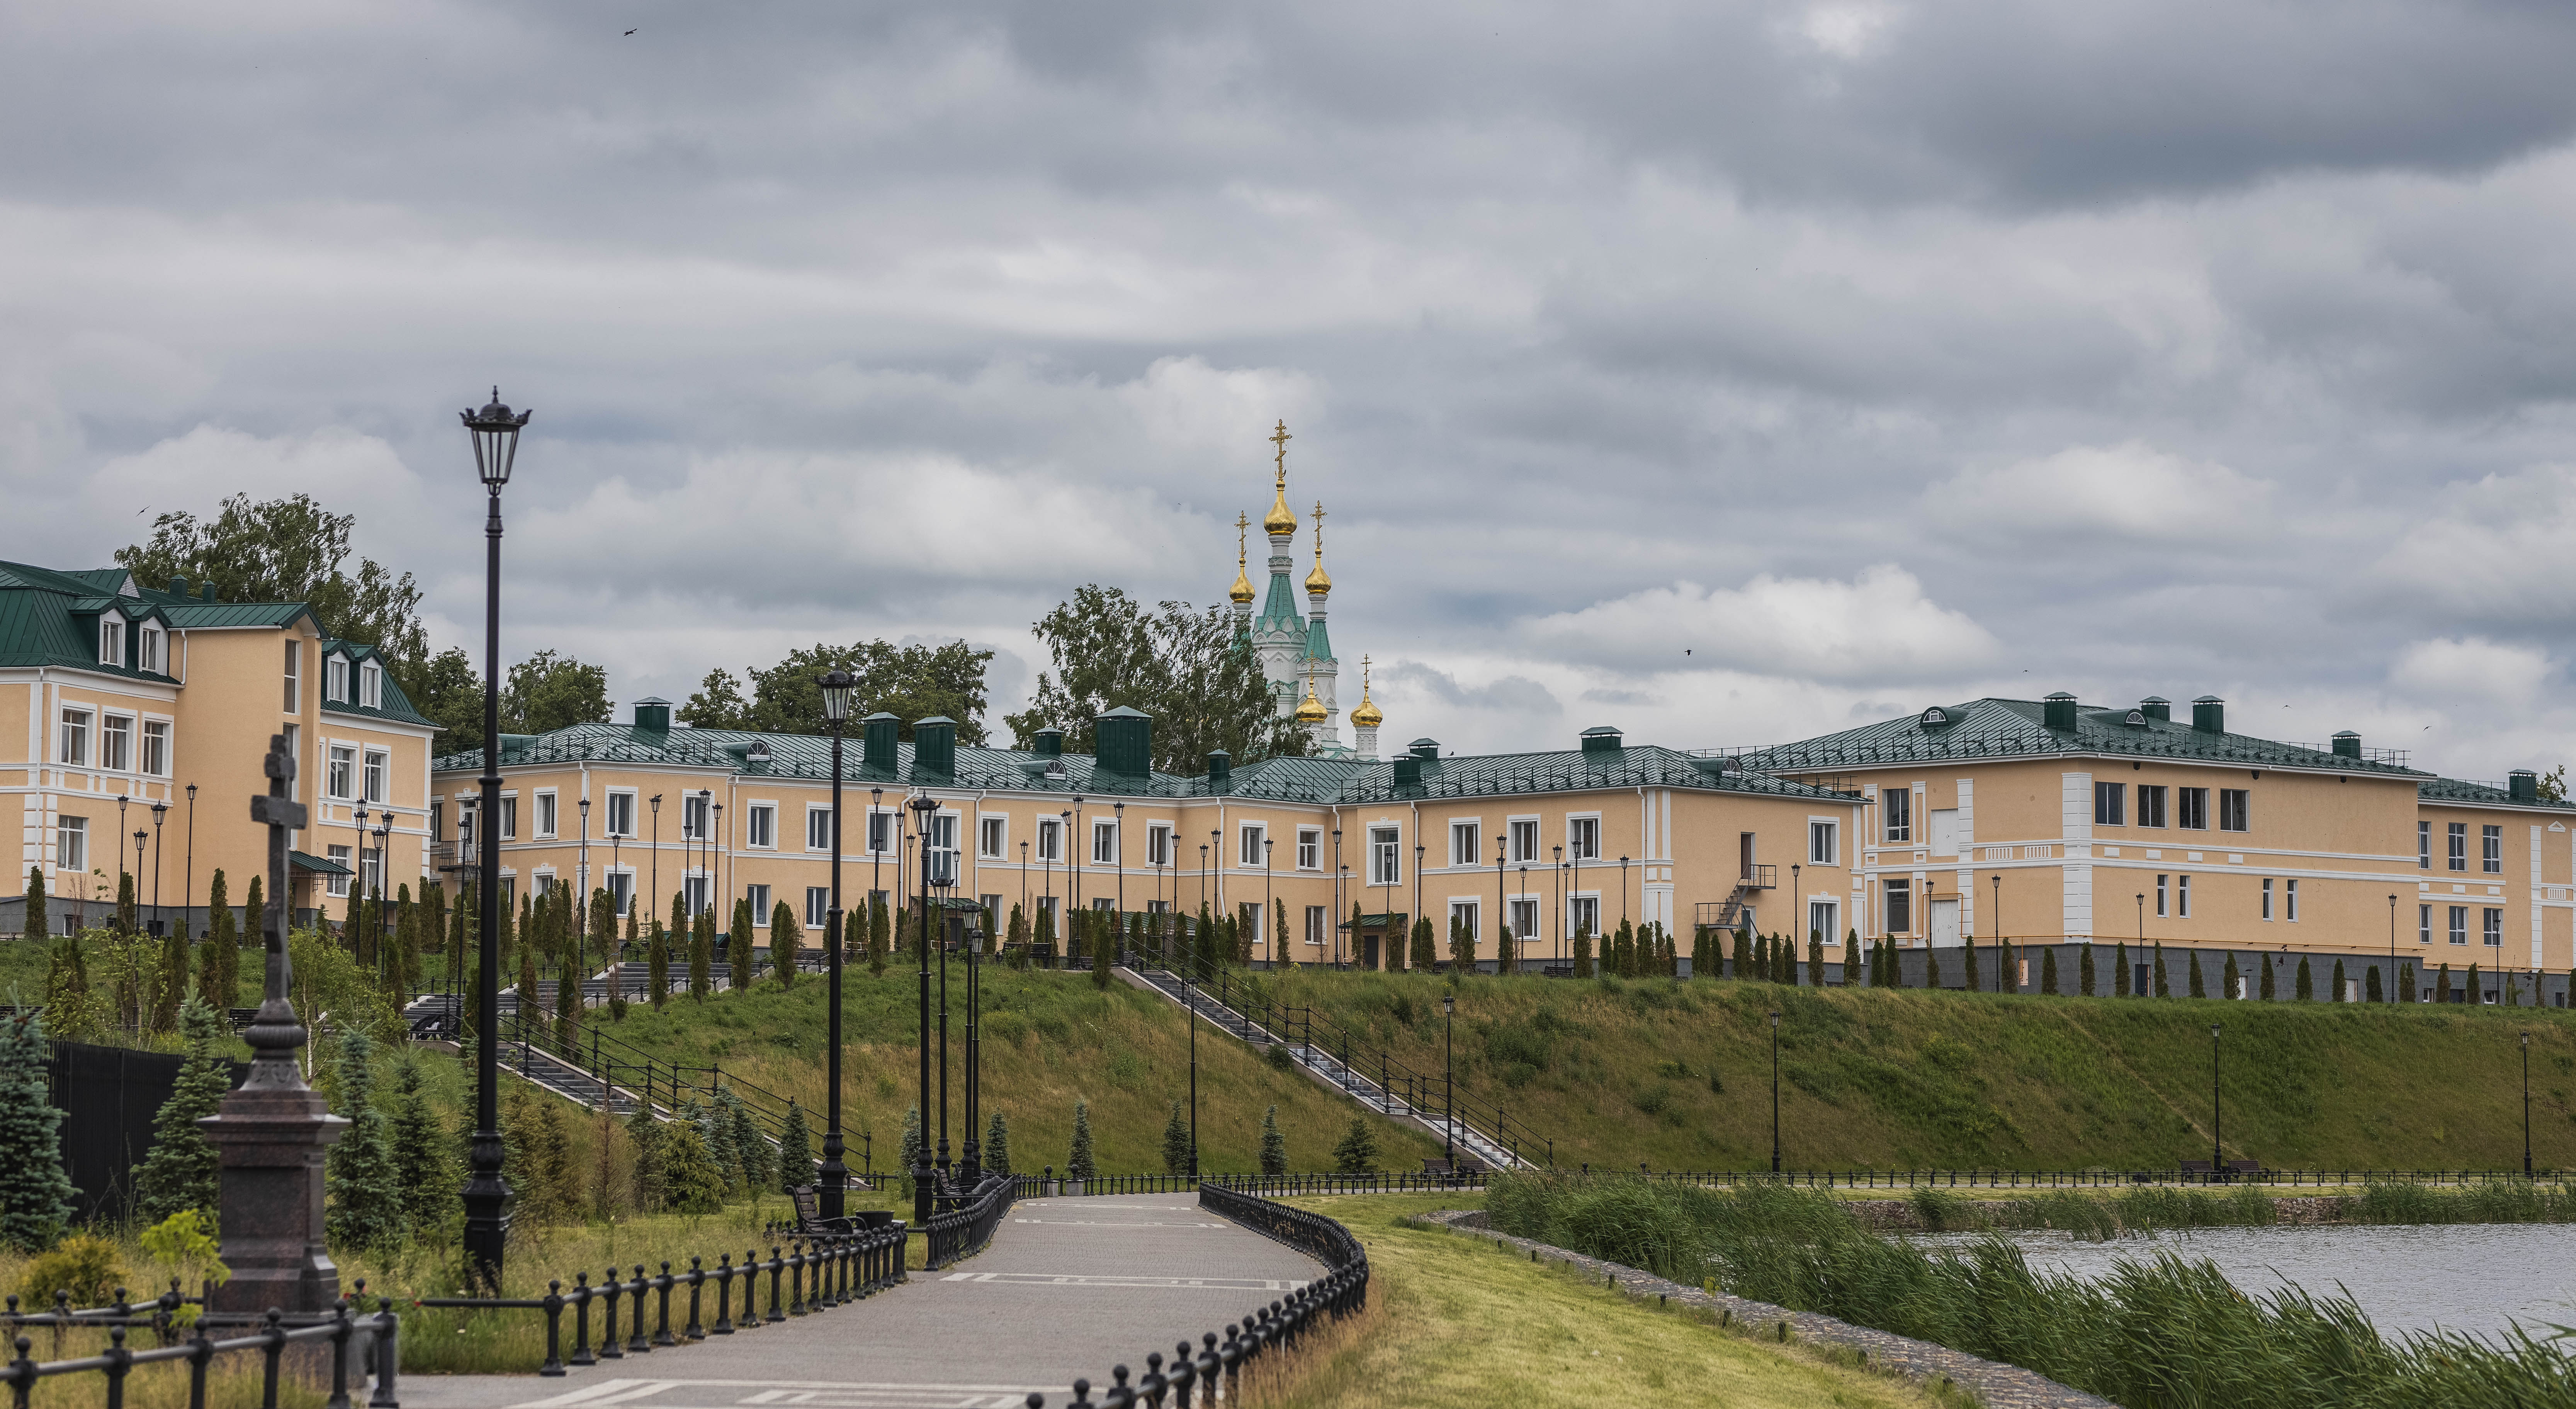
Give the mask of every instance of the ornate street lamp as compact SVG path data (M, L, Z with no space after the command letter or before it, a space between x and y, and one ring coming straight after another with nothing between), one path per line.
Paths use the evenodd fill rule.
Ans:
M2522 1096L2523 1114L2523 1162L2526 1181L2532 1177L2533 1169L2530 1128L2529 1047L2530 1034L2526 1029L2519 1034L2521 1054L2523 1092Z
M586 929L593 887L588 872L587 849L587 823L591 808L591 800L585 797L577 800L579 835L577 855L577 894L573 911L573 932L577 970L586 968L587 960L585 951ZM612 936L602 936L603 957Z
M484 814L494 820L482 828L479 895L480 1019L477 1030L475 1127L469 1150L469 1176L461 1195L466 1215L463 1238L468 1283L499 1292L509 1225L510 1192L503 1175L504 1145L498 1124L497 1063L500 897L501 740L499 726L500 667L498 657L500 568L502 534L501 495L513 472L519 435L533 412L513 412L498 400L497 386L485 408L461 414L474 449L478 475L487 493L486 671L484 710L484 770L480 780Z
M931 1031L930 912L931 876L930 848L923 846L918 909L920 927L917 1030L918 1076L917 1108L927 1116L931 1100ZM928 1140L917 1141L911 1174L914 1186L914 1228L926 1229L934 1211L933 1171ZM937 804L925 794L916 796L909 805L917 814L916 829L927 827L928 817Z
M2220 1069L2220 1043L2221 1025L2213 1023L2210 1028L2212 1043L2213 1081L2213 1157L2211 1165L2211 1178L2214 1182L2219 1177L2223 1164L2221 1149L2221 1109L2219 1085Z
M1781 1172L1782 1164L1779 1112L1779 1095L1778 1064L1780 1015L1776 1010L1769 1013L1771 1032L1771 1104L1772 1146L1771 1169L1775 1176Z
M648 907L647 921L658 920L658 876L659 840L658 819L663 795L655 794L648 800L652 818L653 839L648 867L648 894L655 895L654 904Z
M856 679L837 667L818 679L831 740L830 907L827 917L827 1127L822 1144L821 1183L821 1213L826 1220L843 1218L846 1179L845 1143L842 1131L843 963L844 912L842 890L842 768L844 731Z
M190 935L193 939L192 924L189 917L193 903L193 811L198 785L191 783L185 789L188 804L186 858L183 864L183 882L182 927L191 931Z
M166 928L159 889L161 878L161 834L169 805L165 799L154 803L152 807L153 821L153 932L160 935Z
M1442 997L1444 1054L1444 1158L1448 1165L1448 1174L1455 1175L1454 1136L1455 1130L1454 1107L1454 1071L1452 1031L1455 1002L1455 993L1444 993Z

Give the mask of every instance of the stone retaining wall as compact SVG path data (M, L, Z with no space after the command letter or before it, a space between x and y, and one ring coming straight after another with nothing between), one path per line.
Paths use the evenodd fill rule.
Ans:
M2070 1388L2025 1369L1995 1362L1927 1342L1853 1325L1834 1318L1681 1285L1646 1272L1541 1243L1492 1232L1483 1210L1451 1210L1420 1215L1426 1221L1526 1253L1534 1259L1577 1268L1637 1300L1651 1295L1663 1302L1712 1311L1724 1325L1742 1324L1762 1335L1847 1347L1859 1352L1865 1360L1921 1381L1949 1380L1972 1393L1987 1409L2120 1409L2114 1402Z

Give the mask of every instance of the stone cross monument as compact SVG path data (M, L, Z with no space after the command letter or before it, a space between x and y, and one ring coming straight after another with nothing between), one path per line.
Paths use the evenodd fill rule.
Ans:
M288 834L307 825L306 809L287 795L297 767L283 735L276 735L264 760L269 792L251 799L251 819L268 827L267 909L260 919L265 945L264 998L245 1037L254 1057L246 1083L226 1097L218 1114L200 1122L219 1152L221 1256L233 1275L213 1296L213 1309L258 1312L274 1307L290 1313L328 1311L339 1297L337 1271L327 1254L324 1219L326 1152L348 1126L302 1078L296 1054L308 1037L290 1002Z

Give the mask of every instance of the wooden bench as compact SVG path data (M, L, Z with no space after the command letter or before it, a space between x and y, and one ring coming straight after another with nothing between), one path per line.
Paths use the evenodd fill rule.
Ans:
M862 1220L852 1218L826 1219L821 1216L819 1190L808 1184L789 1190L796 1217L796 1230L799 1234L846 1233L856 1231Z

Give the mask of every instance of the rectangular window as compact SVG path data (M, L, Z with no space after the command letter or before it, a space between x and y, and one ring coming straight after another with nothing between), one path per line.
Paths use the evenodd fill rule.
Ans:
M890 853L895 849L896 830L900 815L890 810L871 808L866 825L867 850L872 853Z
M1481 941L1479 906L1475 901L1453 901L1450 906L1450 933L1463 928L1469 938Z
M1266 828L1260 824L1246 824L1238 827L1238 865L1245 867L1257 867L1263 864L1264 843L1266 839Z
M605 825L607 835L614 837L632 837L636 835L635 820L636 793L630 792L610 791L606 796Z
M119 619L103 617L100 626L100 663L121 668L125 663L125 650L124 646L125 624Z
M2299 882L2295 879L2289 879L2284 882L2284 918L2286 922L2297 922L2299 918Z
M82 817L57 816L57 867L82 873L88 869L88 844L87 819Z
M1320 829L1300 828L1297 835L1296 865L1299 870L1311 870L1320 869L1321 863L1320 851L1322 834Z
M2176 896L2176 918L2188 918L2191 914L2191 876L2187 874L2177 875Z
M2428 821L2419 821L2417 825L2418 833L2418 859L2419 869L2430 870L2431 860L2431 830L2432 824Z
M2156 878L2155 887L2155 905L2154 912L2157 917L2162 918L2169 916L2168 896L2169 892L2169 876L2160 873Z
M2451 871L2465 871L2467 850L2466 823L2450 823L2447 828L2447 869Z
M630 871L610 871L605 877L607 889L612 899L615 914L622 918L631 912L634 889L634 874Z
M684 794L682 798L680 835L682 840L705 840L709 829L711 798L705 795L692 795Z
M2504 910L2497 907L2484 907L2482 917L2482 943L2488 947L2501 947Z
M2466 945L2468 941L2467 930L2469 907L2455 905L2448 907L2448 941L2454 945Z
M58 751L60 763L69 766L88 767L90 757L91 711L78 709L64 709L61 713Z
M334 654L326 658L325 698L331 702L344 703L349 700L348 679L348 662L346 657Z
M1369 833L1369 885L1393 886L1401 883L1400 847L1400 830L1394 827L1373 827Z
M709 877L702 875L690 875L683 878L682 897L687 919L709 911Z
M771 925L773 917L771 901L772 887L765 884L746 885L746 897L753 924L757 927L766 928Z
M446 801L442 798L433 798L429 808L427 823L429 841L434 844L444 842L446 838L444 829Z
M535 794L535 835L541 838L552 837L557 833L557 795L549 790Z
M1475 866L1480 853L1478 825L1471 822L1453 822L1450 827L1450 866Z
M112 771L129 771L131 767L133 719L127 716L108 714L103 717L101 733L100 767Z
M371 661L362 665L360 672L360 695L358 703L365 708L382 708L381 680L383 671L377 663Z
M517 839L518 801L517 797L505 795L501 801L501 840L508 841Z
M364 755L363 787L365 800L372 803L386 802L390 763L389 752L369 749Z
M1600 819L1593 817L1576 817L1568 820L1568 859L1576 861L1598 860L1600 854Z
M142 727L142 771L149 775L167 777L171 772L170 749L170 724L166 721L146 721Z
M345 873L333 873L327 877L326 891L332 897L345 897L350 894L352 876ZM352 859L352 847L340 845L326 846L326 858L346 868Z
M775 849L777 842L776 807L771 804L753 804L747 810L747 846L758 849Z
M1510 822L1508 839L1512 862L1518 863L1535 863L1538 859L1538 844L1539 823L1537 819L1517 819Z
M929 820L928 832L924 842L929 856L934 884L955 884L960 874L960 856L958 846L959 817L955 814L935 814Z
M809 806L806 811L805 849L809 851L829 852L832 848L832 814L828 807Z
M2502 829L2500 825L2484 825L2482 829L2482 869L2485 874L2503 874L2502 844Z
M1311 946L1320 946L1324 943L1329 917L1327 907L1310 905L1304 908L1304 942Z
M2141 785L2137 789L2136 825L2142 828L2164 828L2168 826L2168 788L2164 785Z
M1509 926L1516 941L1530 941L1542 938L1539 932L1540 904L1536 899L1515 898L1511 903Z
M2261 893L2260 918L2265 921L2274 919L2274 879L2266 877L2261 880Z
M1906 842L1911 840L1911 791L1903 788L1882 789L1882 802L1885 824L1885 840L1889 842Z
M1036 848L1038 860L1050 863L1061 860L1060 841L1061 823L1059 819L1040 819L1037 825Z
M1569 901L1568 925L1571 932L1599 935L1599 902L1596 897L1578 896Z
M384 891L385 858L380 848L360 848L359 880L367 894L381 897Z
M985 859L1001 859L1005 854L1007 835L1007 817L987 817L979 820L979 857Z
M1891 879L1884 882L1885 932L1891 934L1911 933L1911 898L1910 879Z
M138 669L152 673L164 673L163 652L164 637L162 632L148 626L142 630L138 639Z
M2429 945L2433 942L2434 906L2422 903L2419 907L2419 944Z
M356 749L346 746L331 746L328 751L328 765L326 781L326 796L339 799L353 798L356 781Z
M1173 863L1172 825L1158 823L1149 825L1147 863L1153 866L1165 866Z
M1118 850L1115 821L1093 821L1091 859L1093 863L1113 865L1118 861Z
M2220 809L2219 830L2241 832L2249 831L2250 793L2244 789L2226 789L2220 791Z
M283 688L283 712L290 714L300 713L300 640L284 641Z
M805 905L804 924L810 929L820 931L829 925L830 891L827 886L810 886L805 888Z
M2095 782L2094 787L2094 821L2096 825L2111 826L2125 826L2125 804L2126 784L2114 782Z
M1810 901L1809 906L1809 928L1811 937L1820 938L1824 944L1838 943L1841 937L1838 918L1838 904L1832 901Z
M1810 865L1827 866L1838 865L1838 825L1827 820L1809 823Z
M2208 817L2209 789L2198 787L2176 788L2179 816L2179 828L2189 830L2208 830Z

